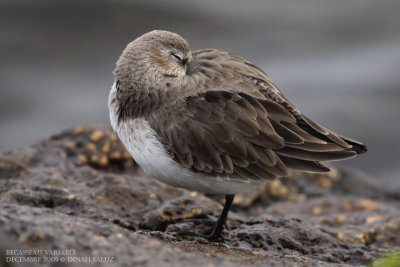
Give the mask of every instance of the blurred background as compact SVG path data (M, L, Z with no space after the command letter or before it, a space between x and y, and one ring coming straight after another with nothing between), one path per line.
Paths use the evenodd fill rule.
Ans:
M358 158L335 164L357 168L381 183L400 185L400 136L400 0L327 1L309 0L265 1L213 0L191 1L177 0L161 1L151 0L135 1L73 0L57 1L0 0L0 149L13 149L24 146L67 128L87 124L109 124L108 118L107 99L110 86L113 82L112 71L116 61L126 44L145 32L155 29L164 29L179 33L190 43L193 50L203 48L217 48L242 56L265 70L287 97L309 117L335 131L366 143L371 150Z

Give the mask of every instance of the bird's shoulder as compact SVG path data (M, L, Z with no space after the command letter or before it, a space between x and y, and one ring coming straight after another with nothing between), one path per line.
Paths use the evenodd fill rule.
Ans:
M283 106L295 116L298 116L300 113L294 105L288 100L265 72L259 67L247 60L231 53L215 49L200 49L192 53L193 59L188 69L186 80L190 81L186 83L181 83L185 86L189 85L188 88L195 88L191 91L195 93L209 91L226 91L236 93L244 93L261 100L268 99L278 103Z

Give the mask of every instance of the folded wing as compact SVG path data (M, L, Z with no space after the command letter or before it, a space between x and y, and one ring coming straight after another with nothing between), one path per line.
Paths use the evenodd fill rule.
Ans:
M366 151L365 146L357 141L339 135L317 124L299 112L282 94L263 71L241 58L215 50L201 50L193 53L194 61L188 72L188 78L192 82L181 82L181 86L196 86L194 93L160 109L149 116L148 120L171 155L174 161L194 171L211 176L245 180L254 180L269 179L287 175L288 168L312 172L326 172L330 170L322 162L351 158Z

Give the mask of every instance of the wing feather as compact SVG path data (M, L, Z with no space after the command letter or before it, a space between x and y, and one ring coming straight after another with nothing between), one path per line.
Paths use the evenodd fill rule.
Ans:
M193 51L193 59L186 76L169 91L174 89L182 95L176 95L174 100L164 106L160 105L158 110L146 118L176 162L187 168L210 176L227 177L231 179L252 180L270 179L287 175L289 168L313 172L325 172L330 170L320 162L350 158L366 150L364 145L354 140L338 135L314 122L299 112L282 94L261 69L242 59L224 52L210 49Z

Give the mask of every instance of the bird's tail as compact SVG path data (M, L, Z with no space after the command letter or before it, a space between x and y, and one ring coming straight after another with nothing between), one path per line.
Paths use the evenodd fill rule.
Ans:
M344 140L344 141L352 146L351 150L355 151L357 154L361 154L367 152L368 148L363 144L355 140L344 136L340 136L340 138Z

